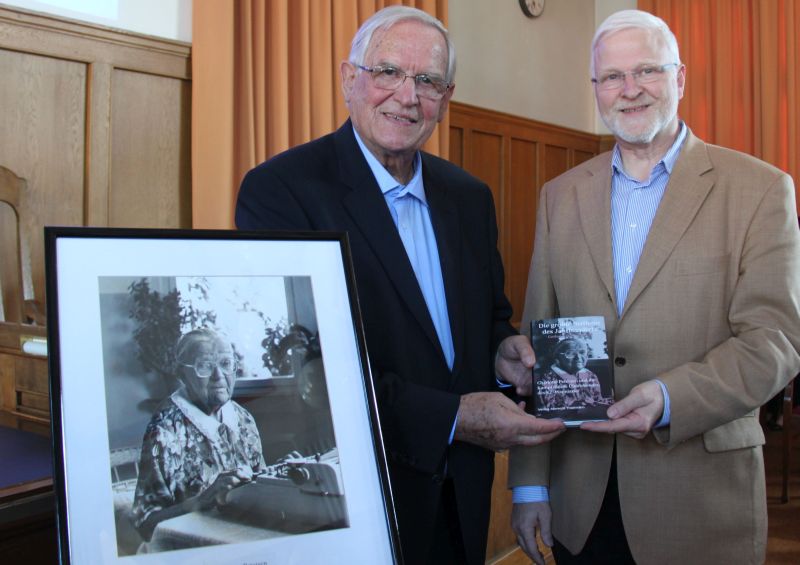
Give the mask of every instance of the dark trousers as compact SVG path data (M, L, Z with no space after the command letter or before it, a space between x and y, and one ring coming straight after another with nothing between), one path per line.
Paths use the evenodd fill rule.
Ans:
M556 539L554 540L553 553L557 565L635 565L626 537L621 516L616 468L616 455L614 451L608 484L598 516L584 547L578 555L573 555Z
M438 510L434 527L435 531L434 539L427 563L439 565L461 565L467 562L458 515L454 488L452 480L446 479L443 484L442 495L442 500Z

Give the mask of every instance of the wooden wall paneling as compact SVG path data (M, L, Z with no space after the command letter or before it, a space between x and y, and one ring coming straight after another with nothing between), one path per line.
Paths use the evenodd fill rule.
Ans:
M105 27L75 20L0 5L0 47L12 48L21 52L59 55L66 60L79 61L87 63L108 63L143 72L186 78L190 77L190 45L183 42L168 40Z
M87 82L87 97L89 110L87 114L87 152L85 162L86 183L85 188L85 221L88 226L109 226L110 151L111 143L111 81L113 67L110 63L96 62L89 65L89 78Z
M539 144L528 140L512 138L510 149L510 163L508 191L505 197L504 207L506 220L503 229L505 247L504 254L506 261L507 294L513 305L523 304L527 283L528 266L533 248L533 242L538 196L537 186L538 166L537 150ZM522 307L515 307L512 322L515 326L519 326L522 313Z
M573 156L571 164L572 167L576 166L594 157L597 154L589 152L578 150L573 150L572 154Z
M44 301L43 225L75 225L149 227L190 227L190 116L190 45L116 30L0 5L0 159L0 163L27 181L19 206L22 254L21 269L25 300ZM43 359L33 360L19 349L22 334L45 336L45 327L0 321L0 408L41 416L46 405L47 371ZM0 234L4 245L14 245L5 226ZM10 213L2 209L4 224Z
M38 421L48 418L48 375L46 358L30 356L22 352L22 341L26 336L43 338L47 336L45 326L7 322L0 322L0 410L20 414L25 413L28 408L27 415Z
M521 316L535 228L536 205L540 188L544 183L573 166L597 154L599 150L600 136L481 108L457 102L450 102L450 144L451 160L485 181L492 189L498 214L499 246L506 272L506 291L514 309L513 323L518 324ZM487 139L499 140L488 143Z
M450 127L449 132L449 160L463 169L463 155L464 133L463 128L457 127Z
M22 388L18 384L16 401L17 407L17 413L30 419L42 422L49 421L49 393L42 394L28 391ZM46 367L41 368L46 371Z
M599 153L601 153L612 150L616 142L614 136L610 134L605 135L601 135L598 147Z
M487 184L491 190L494 198L498 225L502 225L502 192L504 155L505 145L503 136L494 132L486 132L478 130L472 130L470 137L470 144L466 152L467 157L464 163L464 168Z
M3 354L0 349L0 411L5 410L10 411L14 409L16 405L16 389L14 367L14 356Z
M36 358L25 356L16 356L14 367L17 397L16 402L16 410L33 418L45 421L49 418L49 401L48 380L40 378L42 374L47 374L47 361L43 358Z
M83 218L83 177L86 65L57 58L0 49L0 108L0 164L26 180L26 188L19 196L19 214L21 241L23 286L25 298L44 302L43 226L51 224L81 225Z
M510 519L512 507L512 498L511 491L505 488L504 479L507 474L508 464L508 452L502 452L495 455L495 472L499 479L502 476L503 480L495 480L492 487L492 510L497 515L504 515L508 517L506 521L496 520L491 522L487 547L487 561L491 562L507 554L510 546L516 545L515 536L510 526Z
M190 146L190 130L189 115L180 110L189 106L190 89L187 81L115 68L112 76L111 115L111 172L109 190L109 226L165 227L172 228L191 227Z
M23 263L26 298L44 298L42 225L108 225L109 166L111 69L116 66L159 77L169 77L186 82L189 78L189 45L141 36L22 10L0 7L0 90L0 163L27 180L29 188L22 203ZM186 195L189 176L188 122L190 114L188 90L184 84L180 104L169 103L165 108L179 114L180 161L168 157L180 181L162 178L149 190ZM144 213L128 219L123 215L115 225L153 225L151 214L147 224L139 223ZM116 99L121 107L127 106L141 92L135 91ZM157 91L146 98L155 109L161 105ZM152 201L153 210L162 210L166 196ZM152 169L146 160L139 161L140 170ZM177 214L181 225L188 225L185 215ZM162 227L174 227L176 222L170 218ZM125 131L118 129L118 138L126 139ZM161 123L172 125L177 119L166 119Z
M18 221L15 209L9 204L2 201L2 194L0 194L0 256L3 260L0 260L0 320L9 320L17 323L22 321L23 311L23 296L22 291L21 268L19 256L19 246Z
M551 145L544 145L544 175L543 179L544 183L558 176L568 170L568 151L567 147Z

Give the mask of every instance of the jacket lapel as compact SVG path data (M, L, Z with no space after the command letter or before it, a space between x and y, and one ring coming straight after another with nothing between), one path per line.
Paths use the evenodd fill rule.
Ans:
M426 157L423 153L422 161L424 185L437 245L445 292L454 351L453 375L458 374L463 354L464 322L461 280L460 273L462 272L461 257L460 219L457 209L448 198L448 187L446 182L435 175L428 165Z
M578 180L575 187L581 226L596 270L607 291L608 296L615 302L614 280L611 241L610 197L611 179L611 151L602 159L597 159L596 163L592 168L587 170L587 177Z
M394 223L384 197L355 139L349 119L336 133L335 138L337 154L340 166L340 182L351 189L344 194L342 200L343 206L361 232L364 240L371 248L396 290L428 337L441 352L441 347L428 309L397 229L393 229Z
M693 220L713 185L713 178L702 175L713 168L708 156L705 144L688 131L686 140L671 175L662 200L659 206L628 293L622 316L657 274Z

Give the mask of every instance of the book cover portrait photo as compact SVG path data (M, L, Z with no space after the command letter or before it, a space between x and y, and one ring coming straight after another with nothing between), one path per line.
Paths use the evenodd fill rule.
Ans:
M602 316L584 316L531 321L531 338L536 357L536 364L533 371L533 413L538 417L563 419L567 425L576 426L585 421L607 420L606 411L613 402L613 376L608 353L604 320Z

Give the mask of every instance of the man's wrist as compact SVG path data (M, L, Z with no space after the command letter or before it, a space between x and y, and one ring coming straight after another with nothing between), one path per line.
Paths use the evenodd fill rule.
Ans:
M545 486L518 486L512 488L512 502L515 504L521 503L542 502L549 502L549 489Z
M501 388L509 387L513 385L504 380L500 374L497 369L500 357L500 347L498 347L495 355L493 367L494 367L495 378L498 386Z

